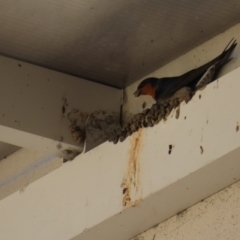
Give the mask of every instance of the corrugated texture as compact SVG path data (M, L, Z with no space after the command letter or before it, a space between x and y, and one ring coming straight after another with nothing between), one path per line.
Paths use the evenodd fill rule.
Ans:
M165 64L185 52L239 22L240 18L240 0L205 0L199 1L183 0L179 1L173 0L70 0L0 0L0 20L1 24L0 47L0 54L9 56L42 66L82 77L117 87L123 87L135 81Z
M202 201L192 207L180 212L173 217L150 229L144 233L132 239L133 240L204 240L240 240L240 234L239 228L240 224L240 204L239 200L240 196L240 180L238 182Z

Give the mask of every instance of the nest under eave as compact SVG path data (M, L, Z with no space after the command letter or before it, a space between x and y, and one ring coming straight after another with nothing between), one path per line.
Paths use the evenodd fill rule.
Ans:
M151 108L146 109L139 113L133 116L129 122L126 126L113 132L112 134L108 136L108 140L109 142L113 142L115 145L118 141L122 142L129 136L130 136L135 132L136 132L141 128L153 127L153 126L157 124L162 120L166 120L167 116L170 114L173 109L176 109L176 118L178 119L180 111L180 106L181 102L185 101L187 103L192 98L193 94L187 94L186 96L173 98L172 99L161 102L157 102L151 106Z

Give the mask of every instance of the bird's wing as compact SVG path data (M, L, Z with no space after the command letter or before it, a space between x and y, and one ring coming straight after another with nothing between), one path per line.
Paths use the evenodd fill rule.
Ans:
M159 79L158 94L158 98L164 98L168 97L173 94L180 89L184 87L189 87L193 89L197 86L199 88L197 89L202 88L204 84L207 84L215 79L217 74L223 65L225 65L228 61L232 60L229 58L232 52L236 46L237 45L236 40L232 39L228 44L221 54L209 62L180 76L176 77L165 78Z

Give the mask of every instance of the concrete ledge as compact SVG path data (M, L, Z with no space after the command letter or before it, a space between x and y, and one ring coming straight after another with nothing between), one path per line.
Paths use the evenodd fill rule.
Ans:
M122 143L116 145L105 143L85 154L77 157L75 161L71 162L29 185L22 194L15 193L0 202L0 210L2 217L0 221L1 228L0 239L51 239L79 239L83 240L90 239L118 240L129 239L156 224L240 179L240 164L238 160L240 143L240 113L238 104L240 100L239 85L240 68L237 68L210 85L203 91L196 95L190 103L181 106L180 117L177 121L173 116L153 128L144 129L135 134ZM168 153L169 144L174 145L171 154ZM127 206L122 206L126 199L129 199Z
M28 185L59 167L63 165L62 159L58 158L54 156L49 156L49 155L22 148L10 155L0 161L0 200L19 190L21 193L26 189Z
M71 123L67 118L68 113L73 109L78 109L82 112L89 115L96 111L111 111L119 113L120 108L121 90L95 83L79 78L9 58L0 56L0 69L1 73L0 92L0 141L15 145L21 147L50 154L67 159L73 159L66 152L71 152L75 155L81 153L84 147L84 141L77 143L74 141L69 129ZM88 150L96 146L94 139L90 139L86 144ZM84 126L85 122L83 122L83 127L82 131L85 131Z
M89 231L87 231L71 239L74 240L113 239L120 240L129 239L150 228L179 213L187 208L211 195L216 192L228 186L240 178L239 168L240 168L239 160L240 152L240 147L234 151L211 163L195 172L190 174L182 179L170 185L165 188L141 201L136 205L99 224Z

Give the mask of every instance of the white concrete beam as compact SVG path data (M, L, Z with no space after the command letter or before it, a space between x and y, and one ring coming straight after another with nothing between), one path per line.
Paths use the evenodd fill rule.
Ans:
M179 212L236 181L240 179L240 163L239 159L240 149L240 113L238 104L240 100L240 67L234 69L239 58L230 63L225 69L233 67L229 72L200 92L187 104L182 104L179 119L170 116L166 122L162 122L153 128L144 129L116 145L107 142L90 151L83 155L78 156L75 161L69 163L27 186L23 194L15 193L0 202L0 224L1 228L0 239L44 239L48 240L57 239L64 240L68 239L81 240L103 239L108 240L124 240L129 239ZM237 26L200 47L194 52L199 53L208 45L209 53L217 40L221 46L216 45L220 53L230 38L235 37L240 41L240 25ZM191 53L180 58L178 65L191 63L188 58ZM134 102L127 107L133 111L137 106ZM171 154L169 154L169 144L174 145ZM170 64L175 67L179 59ZM143 100L139 101L139 107ZM209 55L205 53L201 56Z
M120 90L88 81L47 69L23 62L0 56L0 70L1 74L0 91L0 141L12 144L18 146L52 154L60 157L69 158L65 150L71 150L78 153L82 152L83 148L83 144L78 145L72 138L69 129L70 123L66 116L69 111L73 109L78 109L82 112L90 113L101 110L119 112L120 106ZM88 150L92 148L90 141L87 145Z
M116 145L105 143L83 155L78 156L75 161L71 162L29 185L22 194L15 193L0 202L0 224L1 228L0 239L30 239L60 239L88 240L92 239L117 240L123 240L128 239L184 209L215 192L240 179L240 164L239 160L240 148L240 133L238 125L240 121L240 115L238 103L240 99L239 91L240 87L240 67L207 87L201 94L201 99L196 95L191 102L181 107L181 114L178 120L170 117L166 123L161 123L154 128L144 129L135 134L122 143ZM174 146L171 154L167 153L169 143ZM127 195L130 199L127 206L123 206Z
M10 195L19 190L20 193L22 193L28 185L47 174L63 165L63 160L54 156L50 156L47 154L40 153L30 150L21 148L17 151L1 160L0 161L0 200Z

